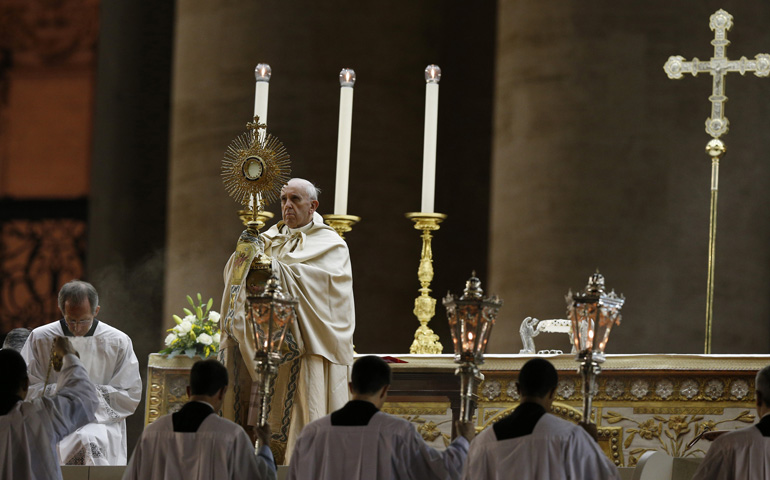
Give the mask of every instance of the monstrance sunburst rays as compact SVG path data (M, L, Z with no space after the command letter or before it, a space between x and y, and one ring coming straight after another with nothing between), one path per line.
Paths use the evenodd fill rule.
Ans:
M290 157L286 149L279 139L267 133L260 135L259 128L265 128L265 124L259 124L257 116L253 123L249 122L246 127L250 130L235 138L228 147L223 158L221 172L225 188L229 195L242 205L248 207L252 197L258 202L260 201L265 205L279 198L281 188L290 179ZM254 204L252 208L257 209L262 205Z

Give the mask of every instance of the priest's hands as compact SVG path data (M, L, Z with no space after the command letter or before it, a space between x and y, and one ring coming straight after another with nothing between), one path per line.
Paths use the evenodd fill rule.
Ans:
M579 424L594 440L598 442L598 429L596 425L592 423L580 422Z
M272 435L271 425L267 424L262 427L257 427L250 425L247 426L246 430L252 442L259 441L260 445L266 445L270 448L270 442Z
M270 446L270 442L272 435L271 426L268 424L256 428L256 434L257 438L262 445Z
M459 420L455 422L455 427L458 435L465 437L469 442L472 441L475 436L475 428L472 422L463 422Z

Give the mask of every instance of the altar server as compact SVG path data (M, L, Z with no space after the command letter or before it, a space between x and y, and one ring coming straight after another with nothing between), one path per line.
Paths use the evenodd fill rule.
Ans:
M357 360L352 367L352 380L349 387L353 398L343 408L307 425L300 434L291 460L287 479L292 480L368 480L413 479L418 480L441 479L459 479L467 454L469 442L475 435L472 423L458 423L457 428L461 435L452 442L443 453L428 446L412 424L406 420L380 411L385 402L391 379L390 366L377 356L366 356Z
M756 479L770 479L770 365L758 372L755 379L757 416L760 420L756 425L721 435L711 445L693 478L707 480Z
M59 336L54 342L54 351L62 360L56 394L50 397L34 397L28 394L29 381L26 365L21 355L13 349L3 349L0 353L0 451L0 478L17 480L34 479L48 480L62 478L56 447L60 440L78 428L94 420L94 413L98 405L96 390L69 341Z
M482 432L471 445L468 460L463 479L490 480L514 478L532 480L582 479L600 480L607 479L620 479L618 470L602 451L595 440L582 427L559 418L549 413L554 399L558 378L556 370L547 360L536 358L529 361L522 367L516 385L522 401L513 412Z
M276 476L276 466L269 446L270 436L269 426L257 430L261 446L258 456L254 452L254 445L240 426L215 414L221 409L228 383L227 369L215 359L198 361L193 365L190 375L190 384L187 388L190 401L177 412L163 417L146 427L133 453L123 477L124 480L157 479L177 479L194 480L225 479L274 480Z
M64 465L125 465L127 460L126 418L134 413L141 399L142 384L137 361L130 338L124 333L95 318L100 309L97 291L90 283L75 280L65 284L59 292L58 303L64 318L33 330L21 352L29 367L30 395L34 397L41 395L46 379L52 343L56 336L67 336L71 341L97 391L99 403L94 422L81 428L61 441L58 447L60 462ZM45 393L50 396L54 392L58 374L54 372L50 377Z

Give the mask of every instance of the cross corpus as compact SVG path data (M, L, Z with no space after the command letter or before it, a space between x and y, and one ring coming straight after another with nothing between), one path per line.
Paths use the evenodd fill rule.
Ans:
M726 47L730 44L726 32L733 26L733 17L727 12L721 9L710 16L710 29L716 33L711 43L714 47L714 56L708 61L702 62L697 58L686 62L683 56L670 56L663 69L670 79L681 79L686 72L696 76L700 73L710 73L713 79L712 94L709 98L711 105L711 115L706 121L706 132L714 138L706 145L706 151L712 161L710 221L706 313L705 354L711 354L711 337L713 309L714 267L717 209L719 161L725 151L725 144L718 138L728 132L729 122L724 115L724 104L727 100L725 93L725 75L729 72L739 72L742 76L747 72L752 72L759 77L770 76L770 54L758 54L752 61L743 56L738 60L730 60L725 57Z

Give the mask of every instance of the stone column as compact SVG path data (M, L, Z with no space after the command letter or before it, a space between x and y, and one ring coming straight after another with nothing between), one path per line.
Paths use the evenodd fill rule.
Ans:
M564 318L567 288L581 289L597 267L605 275L608 285L627 295L623 323L612 334L608 353L664 352L702 353L704 339L710 163L703 150L708 139L703 126L709 111L710 76L670 81L661 68L669 55L709 58L713 51L708 21L715 8L701 2L594 2L590 4L550 1L537 3L502 0L499 7L495 132L492 184L490 259L491 287L505 299L503 317L496 326L490 350L516 353L521 347L518 330L523 317ZM766 267L769 253L770 219L762 212L770 197L766 182L770 166L763 158L769 146L765 131L770 125L769 80L735 75L728 83L730 134L724 138L728 146L720 184L713 353L766 353L770 347L768 326L770 273ZM729 57L751 56L770 50L770 34L760 26L770 18L770 11L761 5L729 8L735 19ZM538 337L537 348L570 348L565 337L551 341Z

